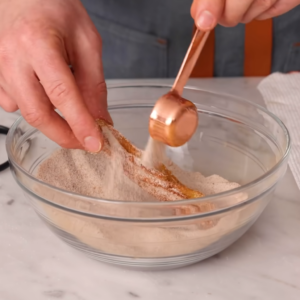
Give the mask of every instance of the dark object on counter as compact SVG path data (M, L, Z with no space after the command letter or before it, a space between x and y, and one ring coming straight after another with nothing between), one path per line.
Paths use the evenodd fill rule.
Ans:
M0 125L0 134L8 135L7 134L9 130L10 129L4 126ZM1 164L0 165L0 172L8 168L9 166L9 162L7 161Z

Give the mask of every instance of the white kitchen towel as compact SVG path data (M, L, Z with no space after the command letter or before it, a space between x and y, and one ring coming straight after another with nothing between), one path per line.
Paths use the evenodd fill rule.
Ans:
M262 80L258 87L258 88L264 99L266 105L269 110L280 118L284 122L290 133L292 141L292 148L290 156L289 165L299 189L300 189L300 73L283 74L281 73L275 73Z

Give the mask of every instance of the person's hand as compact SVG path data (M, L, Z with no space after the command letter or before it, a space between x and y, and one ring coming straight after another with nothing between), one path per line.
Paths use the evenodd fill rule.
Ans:
M12 112L19 108L26 121L63 147L68 148L83 148L94 153L101 149L103 138L101 133L95 123L95 119L102 118L109 122L112 122L108 112L106 99L107 93L103 73L101 58L101 39L88 15L79 0L0 0L0 105L5 111ZM54 109L59 109L64 118L62 118ZM69 64L73 66L74 76L70 70Z
M191 14L195 21L196 26L201 30L205 31L213 29L218 23L227 27L233 27L240 23L248 23L255 19L258 20L262 20L278 16L285 13L300 4L300 0L194 0L191 9Z

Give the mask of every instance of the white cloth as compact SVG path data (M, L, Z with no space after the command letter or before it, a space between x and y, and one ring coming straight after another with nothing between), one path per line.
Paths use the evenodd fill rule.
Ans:
M292 141L292 148L290 156L289 165L299 189L300 189L300 73L285 74L279 73L275 73L262 80L258 87L258 88L264 99L267 108L273 113L278 116L288 129L290 133Z

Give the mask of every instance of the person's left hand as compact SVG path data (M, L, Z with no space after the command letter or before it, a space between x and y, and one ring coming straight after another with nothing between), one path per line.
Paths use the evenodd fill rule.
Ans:
M213 29L218 24L228 27L233 27L240 23L248 23L255 19L258 20L262 20L282 15L300 4L300 0L194 0L191 9L191 14L195 21L196 26L201 30L206 31Z

